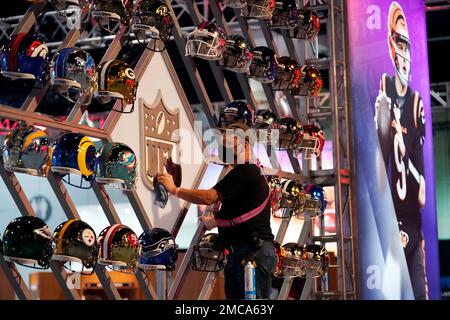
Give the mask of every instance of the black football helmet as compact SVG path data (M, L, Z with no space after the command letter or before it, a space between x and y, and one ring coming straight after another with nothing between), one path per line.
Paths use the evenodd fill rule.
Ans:
M196 271L215 272L223 270L227 262L227 258L229 251L223 240L218 234L214 233L209 233L211 234L204 235L199 241L197 245L194 245L192 258L192 269Z
M295 27L289 30L289 36L292 38L308 40L312 40L319 34L320 30L320 20L316 14L316 13L310 10L304 9L300 9L302 10L298 10L298 15L297 22Z
M276 75L278 71L278 65L277 58L274 51L267 47L263 46L259 46L251 49L252 57L252 61L249 68L248 76L253 79L260 82L265 83L269 83L275 80Z
M255 129L257 129L258 139L259 143L265 143L270 144L272 136L272 130L277 119L276 115L268 109L261 109L256 111L255 116Z
M72 219L60 224L53 233L54 246L52 260L63 262L66 268L75 272L80 272L86 274L92 274L97 263L98 249L97 238L94 230L86 223L80 220Z
M275 123L274 128L279 130L279 146L278 146L280 150L294 150L300 142L302 137L301 128L301 124L296 120L292 118L288 117L282 117Z
M132 29L139 43L144 43L146 39L155 39L154 44L149 49L156 52L162 52L166 47L166 45L169 40L172 33L173 23L169 9L162 1L156 0L139 0L136 5L133 12L132 25Z
M225 50L223 56L221 60L219 60L219 65L228 70L239 73L247 73L251 64L253 55L251 51L251 47L247 40L243 36L236 34L234 34L227 37L226 42Z
M281 197L279 197L279 208L282 210L273 211L273 215L278 218L288 218L301 212L302 212L305 202L305 190L302 184L296 181L287 179L281 181Z
M278 91L290 90L298 86L299 84L301 74L300 70L300 66L295 59L285 56L277 58L278 64L278 71L275 78L274 82L271 83L273 90Z
M300 78L296 86L291 88L291 95L310 96L319 96L323 85L322 77L320 71L315 67L311 65L305 65L300 68Z
M250 128L254 126L255 121L255 117L254 110L251 105L245 102L241 101L233 101L228 104L225 107L222 111L219 116L219 120L218 127L225 130L228 126L238 122L244 124Z
M93 0L93 6L91 11L91 15L106 32L112 33L118 24L121 25L128 25L131 19L131 15L133 10L133 0Z
M10 222L6 228L3 235L3 255L6 261L10 262L14 262L27 267L42 269L47 269L49 266L50 257L52 256L52 238L51 233L46 223L39 218L32 216L24 216L15 219Z
M268 22L269 27L273 29L290 29L296 27L299 19L299 11L296 4L295 0L284 0L281 2L277 2L272 17Z

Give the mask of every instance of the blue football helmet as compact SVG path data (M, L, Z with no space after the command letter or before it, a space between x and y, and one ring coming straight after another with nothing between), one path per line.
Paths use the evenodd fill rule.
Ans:
M140 269L147 270L154 269L168 271L173 271L175 268L175 263L178 257L177 245L174 238L170 232L161 228L154 228L148 231L144 231L139 237L139 241L141 248L138 265Z
M52 60L50 67L50 73L51 85L55 88L57 92L70 101L74 103L83 95L89 99L97 83L97 76L95 62L92 56L86 51L71 47L62 49L56 53Z
M18 126L9 132L5 139L3 146L3 154L4 168L9 171L31 174L37 176L47 176L51 163L52 147L50 146L50 142L46 133L41 130L36 129L32 126L28 126L25 122L20 122Z
M253 56L251 64L249 69L248 76L253 79L262 83L269 83L274 81L278 70L278 64L276 55L274 51L267 47L263 46L259 46L254 48L250 50Z
M219 120L218 127L221 128L225 128L230 125L238 122L246 125L250 128L254 126L255 122L255 114L254 110L251 105L245 102L241 101L233 101L227 104L219 116Z
M305 185L306 197L303 212L309 212L311 218L323 215L327 206L326 194L321 186L311 184Z
M43 85L46 81L48 73L48 47L36 36L25 33L17 33L9 39L7 44L3 47L1 57L1 72L4 76L13 80L20 79L36 80L36 84Z
M63 176L63 180L70 185L84 189L90 189L95 178L96 149L92 141L86 136L76 133L67 133L57 139L53 146L52 164L51 171ZM78 183L71 181L71 173L81 177Z

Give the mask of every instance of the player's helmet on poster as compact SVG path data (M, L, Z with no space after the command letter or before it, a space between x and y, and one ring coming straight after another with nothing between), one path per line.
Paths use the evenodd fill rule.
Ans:
M110 102L113 100L118 100L122 103L119 108L113 108L112 110L123 113L132 113L134 110L134 105L136 98L137 86L138 84L135 78L134 70L126 63L120 60L111 60L101 63L97 68L98 80L97 89L94 93L94 95L101 103L105 104ZM131 106L128 111L127 106Z
M241 12L242 16L249 18L266 19L271 19L276 5L276 0L247 0L247 4L241 8Z
M52 238L51 233L46 223L39 218L32 216L24 216L15 219L10 222L6 228L3 235L3 256L6 261L10 262L14 262L24 266L40 269L47 269L49 266L49 261L52 254Z
M93 0L93 6L91 12L91 16L97 21L101 28L110 33L114 31L118 25L124 26L129 25L133 9L133 0Z
M61 175L64 181L70 185L83 189L88 189L92 187L95 175L96 151L94 144L88 137L77 133L67 133L60 137L54 142L53 149L51 170L55 173Z
M310 96L319 96L323 85L322 77L320 71L315 67L311 65L305 65L300 68L300 78L297 85L291 89L291 95Z
M148 231L144 231L139 237L139 241L141 248L139 259L139 268L143 270L156 270L171 271L175 270L175 266L178 256L178 247L175 242L174 238L170 232L161 228L154 228Z
M53 240L54 242L52 260L62 262L67 269L76 272L80 272L84 274L92 274L97 263L98 251L98 246L96 234L92 227L83 221L75 219L71 219L58 225L53 234Z
M403 85L406 85L410 80L410 68L411 60L410 51L411 47L409 33L405 15L400 4L395 1L391 3L388 16L388 37L389 51L392 62ZM404 67L402 68L399 64L399 59L404 59Z
M133 11L132 25L132 29L139 43L144 43L147 39L151 39L155 40L153 45L149 49L156 52L164 51L172 33L173 23L169 9L162 1L156 0L139 0L136 5Z
M55 88L58 93L70 101L74 103L82 96L90 97L96 85L97 77L95 62L93 58L88 52L72 47L62 49L56 53L51 62L50 69L51 85Z
M230 252L223 240L218 234L214 233L209 234L205 235L199 240L198 244L194 245L193 249L192 262L192 269L196 271L215 272L221 271L225 268L227 261L227 257Z
M219 129L225 129L229 126L236 123L244 123L247 127L252 128L255 123L255 114L254 110L250 104L246 102L240 101L232 101L226 105L224 109L220 112L218 126Z
M97 153L96 168L96 175L95 180L99 183L106 184L112 187L127 191L135 190L137 177L137 159L133 150L125 144L112 142L104 145Z
M279 130L279 137L278 148L281 150L295 150L300 142L302 137L301 124L296 120L292 118L288 117L283 117L275 121L274 128Z
M98 259L98 263L107 266L116 271L134 272L137 266L139 251L139 245L138 238L134 231L125 225L119 224L114 224L103 229L98 238L99 255Z
M297 23L295 27L289 30L289 36L292 38L308 40L313 40L319 34L320 30L320 20L316 13L310 10L302 9L298 11L298 18Z
M303 188L306 192L306 196L303 211L308 213L310 218L312 218L323 215L326 209L327 205L327 201L326 194L323 188L318 185L308 184Z
M272 89L278 91L290 90L297 87L299 84L301 75L300 66L297 61L287 56L277 58L278 66L278 71L275 78L274 82L271 83Z
M207 60L219 60L222 58L225 47L227 36L223 28L214 22L204 21L191 32L188 34L186 43L185 52L186 56L196 57Z
M236 9L242 8L247 4L247 0L223 0L223 4L231 8L238 8Z
M48 71L48 48L39 37L26 33L18 33L9 38L6 44L3 46L1 56L1 71L2 75L12 80L35 80L35 84L42 86L47 81Z
M313 124L309 124L301 126L302 137L300 141L296 146L294 152L294 156L297 157L301 154L303 159L309 159L320 156L322 152L325 143L325 139L324 134L322 129L317 126Z
M225 49L222 59L219 60L219 65L226 69L234 72L243 73L247 73L249 69L250 65L252 61L253 55L251 51L251 47L246 38L238 34L234 34L227 37Z
M45 132L28 125L21 121L14 129L9 132L4 141L2 150L4 167L7 171L23 173L38 176L47 176L49 170L51 165L52 150L49 139Z
M269 26L274 29L290 29L296 26L298 22L299 18L299 11L296 4L295 0L283 0L282 2L278 2L275 7L272 17L273 18L267 22Z
M267 47L263 46L259 46L250 50L253 55L252 61L249 69L248 76L257 81L264 83L269 83L275 80L276 75L278 71L278 64L276 55L274 51Z

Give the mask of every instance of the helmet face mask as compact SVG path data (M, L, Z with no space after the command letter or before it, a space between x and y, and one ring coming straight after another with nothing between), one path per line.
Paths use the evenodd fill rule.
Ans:
M278 134L272 134L275 129L275 123L277 120L277 116L268 109L261 109L256 111L255 120L255 128L258 134L258 140L260 143L264 143L268 145L272 145L272 138L276 139Z
M194 245L193 250L193 254L191 258L192 268L194 271L211 272L217 272L222 270L225 268L227 261L227 257L229 252L226 247L219 235L214 233L212 233L204 236L199 240L198 244Z
M136 156L132 149L126 145L121 143L108 143L101 148L97 154L96 169L96 175L95 180L100 183L107 184L112 187L127 191L135 190L137 177L137 161Z
M37 217L31 216L24 216L12 220L7 226L3 235L3 256L6 261L16 263L28 267L38 269L48 269L50 258L52 254L52 238L51 233L46 223Z
M34 129L34 127L25 125L22 121L18 126L9 133L5 139L2 152L3 156L4 168L9 171L24 173L37 176L47 176L51 164L52 148L49 140L47 136L43 131Z
M171 271L175 270L175 264L178 257L178 245L176 245L175 240L171 233L164 229L158 228L154 228L149 231L144 231L139 238L139 242L141 246L139 256L139 268L142 270L154 270Z
M1 56L1 72L4 76L13 80L21 79L22 80L35 80L36 85L43 86L48 79L48 47L37 37L33 35L25 33L18 33L11 37L3 48Z
M186 45L186 56L191 56L196 57L207 60L220 60L222 57L225 49L226 37L226 33L221 27L214 23L204 21L190 33L187 38Z
M319 96L323 85L322 77L319 70L313 66L305 65L300 68L300 76L296 86L291 88L291 95L308 96Z
M278 65L278 71L276 75L275 80L271 85L273 90L278 91L290 90L294 87L298 86L300 79L300 67L297 62L289 57L281 57L277 59Z
M297 157L301 154L303 159L309 159L321 156L325 142L324 132L318 127L314 125L309 124L302 126L302 138L296 147L294 151L294 156Z
M73 219L62 223L56 228L53 234L54 246L53 251L52 260L58 261L64 264L67 269L76 272L80 272L83 274L92 274L97 263L98 249L97 238L94 230L86 223L80 220Z
M241 12L242 16L249 18L266 19L271 19L275 8L276 2L275 0L248 0L246 6L243 7Z
M252 61L253 55L250 50L250 46L245 38L239 35L229 35L226 41L226 45L224 53L222 59L218 62L222 67L231 71L241 73L248 73L250 65Z
M94 0L93 7L91 14L94 19L98 22L102 29L112 34L119 26L124 25L128 25L130 20L133 8L133 0Z
M289 117L284 117L277 120L274 125L274 129L278 129L279 133L278 146L279 150L294 150L297 148L298 144L301 140L302 136L301 127L297 120Z
M51 171L61 176L63 181L72 186L82 189L90 189L95 178L96 151L93 142L87 137L80 134L69 133L62 136L56 140L53 147L54 151L52 157L52 162Z
M146 43L147 40L153 39L154 43L149 49L156 52L162 52L166 47L166 45L169 40L172 33L173 23L168 7L162 1L142 0L137 3L135 8L133 11L132 30L135 34L137 41L142 44Z

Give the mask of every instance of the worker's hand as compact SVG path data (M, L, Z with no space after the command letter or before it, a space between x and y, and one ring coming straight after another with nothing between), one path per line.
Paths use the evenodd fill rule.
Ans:
M217 225L215 218L212 216L202 216L198 219L204 223L206 229L209 230L210 230L216 227Z
M167 173L163 172L157 174L157 181L161 183L166 189L169 193L174 194L177 188L175 184L174 183L172 175L171 175Z

